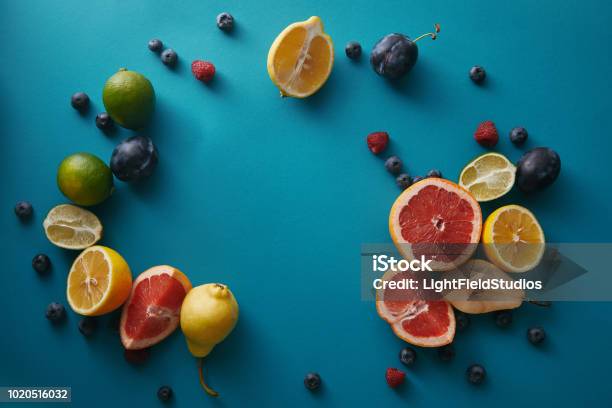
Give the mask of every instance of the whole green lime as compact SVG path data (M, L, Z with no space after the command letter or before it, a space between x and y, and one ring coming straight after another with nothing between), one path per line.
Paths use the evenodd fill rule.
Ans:
M116 123L123 127L134 130L142 128L149 120L154 110L155 102L155 94L154 89L151 83L146 77L139 73L121 68L118 72L109 78L106 82L103 91L103 102L107 112Z
M76 153L65 158L61 163L58 169L57 178L58 187L65 196L78 205L87 206L95 205L100 203L109 197L114 189L112 173L110 169L100 158L88 153Z

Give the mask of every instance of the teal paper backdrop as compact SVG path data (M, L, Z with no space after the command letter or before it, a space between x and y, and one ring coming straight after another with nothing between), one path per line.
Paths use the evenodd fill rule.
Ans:
M609 242L612 225L610 169L610 95L612 91L611 2L589 0L439 1L146 1L6 0L0 6L0 166L1 182L0 386L72 386L72 407L162 406L155 395L160 384L173 386L173 407L218 406L471 406L612 406L612 395L607 380L612 361L611 303L556 303L549 310L527 304L515 313L511 328L498 329L489 315L474 317L468 330L456 336L456 358L450 363L439 362L435 350L418 350L418 359L401 390L388 389L383 376L387 367L402 367L396 355L405 345L376 314L374 304L360 300L360 244L389 242L386 216L399 190L379 159L368 152L364 139L371 130L387 130L393 139L389 152L399 154L413 176L437 168L454 181L464 164L483 151L471 138L479 121L494 120L501 134L498 150L514 161L528 148L547 145L558 151L564 164L559 180L549 190L528 197L516 192L482 208L486 214L505 203L524 204L538 216L550 242ZM229 284L240 304L240 320L234 332L206 360L207 381L222 394L214 401L199 388L195 361L188 352L180 331L153 348L148 363L137 368L124 362L118 335L108 328L108 317L101 317L97 334L87 340L77 331L78 316L70 311L65 325L53 328L43 315L49 301L65 302L66 274L76 253L55 248L46 239L40 226L49 208L66 201L55 185L56 168L65 155L86 150L108 161L114 146L134 132L122 129L107 137L94 126L95 114L104 110L100 97L104 81L121 67L139 71L150 79L157 93L156 113L148 129L136 133L151 136L159 149L160 163L152 179L134 186L116 181L117 191L110 200L93 209L105 225L103 243L122 253L135 275L156 264L170 264L183 270L195 285L217 281ZM319 14L336 46L334 71L323 89L308 100L281 99L267 76L266 59L270 43L286 25ZM436 21L443 26L438 41L421 40L419 61L407 79L393 85L374 74L367 61L370 48L383 35L398 31L413 37L430 30ZM178 52L180 63L171 71L147 47L147 40L157 37ZM215 63L218 74L209 87L193 79L189 64L196 58ZM474 361L485 365L489 376L481 387L470 386L465 379L465 368ZM29 265L39 251L50 255L54 266L49 276L41 279ZM81 116L69 106L70 95L85 90L93 100L89 114ZM32 222L21 224L12 212L15 202L29 199L36 208ZM529 345L525 333L529 325L543 325L549 336L541 349ZM215 27L215 16L225 10L236 16L237 30L228 36ZM522 150L508 142L510 128L521 125L529 129L530 139ZM324 384L319 393L308 392L301 382L308 371L319 371ZM467 72L474 63L485 66L489 75L483 87L472 85ZM345 42L359 40L365 51L359 63L344 56Z

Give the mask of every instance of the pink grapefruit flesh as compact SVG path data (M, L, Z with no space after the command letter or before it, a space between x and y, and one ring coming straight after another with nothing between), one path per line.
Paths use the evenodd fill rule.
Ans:
M179 270L165 265L151 268L139 275L133 284L130 295L122 310L120 329L121 340L124 347L129 350L143 349L156 344L168 336L178 327L181 307L184 297L191 288L191 284L186 276Z

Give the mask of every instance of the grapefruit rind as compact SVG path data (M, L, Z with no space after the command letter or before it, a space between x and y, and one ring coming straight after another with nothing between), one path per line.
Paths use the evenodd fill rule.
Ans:
M412 243L407 241L403 238L400 224L398 220L400 212L419 191L428 186L432 185L441 188L459 195L461 198L469 203L473 211L474 215L472 222L473 227L469 243L464 243L468 246L458 257L451 262L433 261L429 264L434 271L449 271L459 266L469 260L475 251L480 240L482 225L482 212L479 204L469 191L458 185L450 181L439 178L427 178L414 184L402 192L395 201L391 209L389 217L389 229L392 240L402 257L408 260L416 259L412 250ZM455 242L449 244L464 244Z
M134 350L146 348L154 345L160 342L171 334L179 326L180 312L180 308L176 312L165 330L156 336L150 338L136 339L130 337L126 331L126 325L128 317L129 305L130 305L137 287L141 282L156 275L161 275L165 274L170 276L181 284L185 291L185 296L191 290L192 285L186 275L176 268L166 265L159 265L151 268L140 274L134 282L129 296L123 307L120 322L120 333L121 341L125 349Z

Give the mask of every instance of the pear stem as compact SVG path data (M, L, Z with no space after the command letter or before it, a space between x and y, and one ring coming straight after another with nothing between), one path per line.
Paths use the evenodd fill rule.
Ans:
M420 40L425 37L431 37L432 41L433 40L437 39L437 35L440 31L440 24L436 23L435 25L434 23L434 32L427 33L423 34L412 41L415 42L416 42Z
M219 395L216 391L211 388L205 383L203 375L203 358L198 358L199 364L199 377L200 383L202 387L206 392L209 395L213 397L218 397Z

